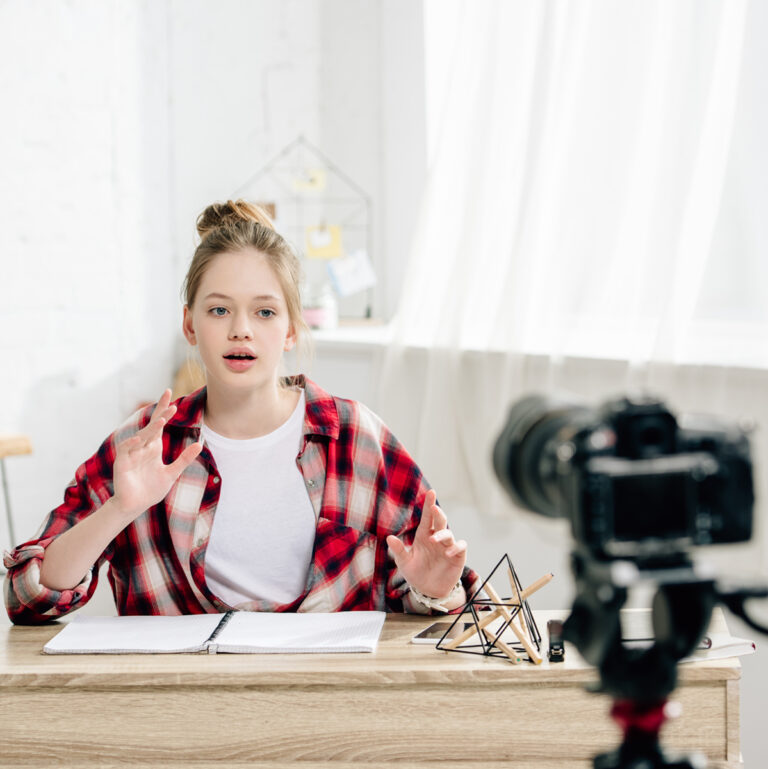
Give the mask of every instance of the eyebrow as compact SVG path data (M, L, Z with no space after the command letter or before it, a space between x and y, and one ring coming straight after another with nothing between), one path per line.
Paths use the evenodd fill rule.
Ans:
M273 301L278 302L281 300L277 296L269 294L262 295L257 295L251 298L254 300L261 301ZM232 300L232 297L218 292L212 292L204 297L204 301L215 298L228 300Z

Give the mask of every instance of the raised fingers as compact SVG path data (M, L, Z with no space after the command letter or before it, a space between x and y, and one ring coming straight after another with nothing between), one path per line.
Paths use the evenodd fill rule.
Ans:
M465 540L460 540L455 542L452 546L446 549L445 554L446 556L451 557L463 556L467 550L467 544Z
M397 563L401 557L407 553L407 549L400 539L394 535L388 535L386 539L387 544L393 557Z
M447 518L442 510L439 506L435 505L433 507L433 512L432 527L435 532L446 529L447 525Z
M138 434L136 434L117 445L116 449L117 455L126 455L137 448L142 444L142 439Z
M442 530L447 527L447 518L441 509L436 503L436 492L431 488L425 497L424 508L431 530L434 532Z
M442 545L446 557L452 558L463 555L467 549L467 543L463 540L455 541L453 533L447 528L437 532L430 537L430 541Z
M430 541L441 544L446 548L450 546L454 543L454 537L453 533L450 529L446 528L438 531L431 535Z
M186 447L183 451L169 466L171 473L177 477L192 463L202 450L203 446L201 442L195 442Z
M162 418L167 420L175 410L175 406L170 406L171 393L171 389L166 389L161 396L154 410L150 419L150 423L158 420Z
M143 428L139 431L135 437L139 438L138 445L145 446L149 445L150 443L160 437L161 434L166 423L165 419L161 417L156 420L151 421Z

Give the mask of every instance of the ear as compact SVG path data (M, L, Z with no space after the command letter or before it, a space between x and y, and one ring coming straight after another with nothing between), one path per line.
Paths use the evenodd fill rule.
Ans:
M185 305L183 311L183 320L182 329L185 337L190 345L196 345L196 337L192 321L192 313L188 306Z
M291 325L288 333L285 340L284 347L284 351L289 351L294 347L296 340L296 333L293 325Z

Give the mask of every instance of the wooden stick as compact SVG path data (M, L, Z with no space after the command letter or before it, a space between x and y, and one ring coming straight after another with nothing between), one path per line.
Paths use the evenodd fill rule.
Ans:
M550 582L554 575L551 573L547 573L522 591L521 598L524 600Z
M499 608L507 620L509 620L509 626L518 638L521 643L528 654L532 662L536 664L541 664L542 660L537 654L528 638L520 631L512 620L511 614L507 608L503 603L490 584L487 584L485 588L492 600L496 603L503 604Z
M499 638L502 631L496 636L487 628L483 628L483 632L490 643L498 648L505 653L514 664L524 661L514 649Z
M500 616L501 616L501 609L496 609L474 625L463 632L455 638L444 644L444 649L449 650L454 649L473 635L479 630L483 629L491 622Z

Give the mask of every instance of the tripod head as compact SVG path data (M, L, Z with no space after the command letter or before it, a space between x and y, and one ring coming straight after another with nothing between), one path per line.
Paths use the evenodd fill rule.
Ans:
M678 661L692 653L708 626L718 597L714 580L698 578L691 563L664 568L640 570L631 562L596 562L576 551L572 555L572 567L576 584L576 594L571 613L564 627L564 637L575 645L585 659L600 671L602 691L620 699L630 699L642 704L657 702L672 692L676 685L676 668ZM620 611L626 603L630 588L641 580L653 581L657 587L652 603L653 644L646 648L630 648L622 642Z

